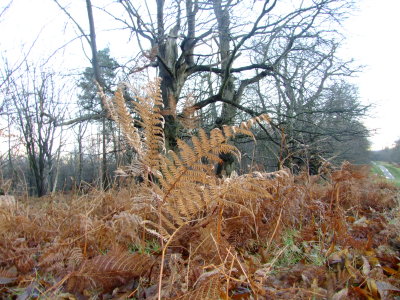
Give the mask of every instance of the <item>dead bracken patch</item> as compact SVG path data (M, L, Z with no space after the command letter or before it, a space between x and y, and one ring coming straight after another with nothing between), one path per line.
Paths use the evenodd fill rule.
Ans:
M1 294L5 297L22 293L30 297L45 295L51 298L68 294L86 298L96 295L107 295L112 298L133 296L137 299L156 299L160 290L162 299L310 299L394 299L400 292L399 264L400 244L400 218L396 187L384 185L349 164L345 164L333 173L330 180L324 183L312 183L304 176L300 179L289 174L271 179L263 174L239 176L222 180L215 187L214 195L219 195L218 199L203 206L193 219L187 219L179 225L171 216L171 229L161 221L161 227L149 230L148 223L159 224L158 212L147 186L140 185L124 191L95 192L80 199L72 194L70 199L42 199L0 208L0 274ZM200 189L199 194L208 192Z
M6 298L82 299L356 299L397 299L400 295L400 214L397 188L370 176L368 168L345 163L338 169L325 172L323 177L311 177L306 174L294 175L287 170L271 173L256 173L220 178L215 175L214 165L220 163L219 155L225 153L240 157L239 150L227 142L236 134L252 135L250 128L254 123L268 121L268 116L257 117L241 124L212 130L209 134L202 130L188 142L178 141L178 151L163 153L162 118L156 107L158 102L142 98L135 111L141 116L143 132L136 131L130 126L133 121L124 111L122 93L117 93L114 100L104 99L116 121L127 123L122 126L138 155L137 163L129 167L134 175L142 174L142 182L123 190L95 191L83 196L73 195L16 201L17 205L0 205L0 296ZM153 100L158 93L157 85L152 85L150 93Z

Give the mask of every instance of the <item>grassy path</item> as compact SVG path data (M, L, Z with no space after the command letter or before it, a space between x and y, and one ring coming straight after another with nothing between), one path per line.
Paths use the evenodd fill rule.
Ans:
M396 166L393 164L386 162L379 161L375 162L376 161L372 162L372 172L377 173L375 174L381 175L390 180L395 182L396 184L400 186L400 167ZM385 172L388 170L389 174ZM390 176L391 174L392 178Z

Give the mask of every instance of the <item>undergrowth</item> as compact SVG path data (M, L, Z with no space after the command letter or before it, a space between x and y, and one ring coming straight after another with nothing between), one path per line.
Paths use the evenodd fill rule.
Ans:
M237 134L252 135L249 127L260 122L268 122L267 115L254 118L237 126L228 126L207 133L201 130L189 140L178 140L178 151L165 151L162 127L163 120L157 82L149 85L147 93L138 98L133 112L141 117L138 122L130 117L121 90L110 100L103 95L103 102L126 135L128 143L136 152L135 162L119 171L125 175L142 176L142 182L119 190L93 191L86 196L52 197L19 201L17 206L0 206L0 293L3 298L15 298L21 293L23 298L70 299L204 299L394 299L399 296L400 217L397 188L389 183L377 181L369 176L369 167L344 164L322 178L306 174L294 175L287 170L270 173L255 172L221 179L215 176L215 166L221 163L220 154L229 153L240 159L240 153L229 141Z

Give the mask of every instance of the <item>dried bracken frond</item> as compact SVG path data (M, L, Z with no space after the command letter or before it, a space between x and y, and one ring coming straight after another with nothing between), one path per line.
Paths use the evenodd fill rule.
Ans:
M96 289L109 290L117 286L122 285L133 279L141 276L149 272L153 265L153 261L149 256L136 253L136 254L121 253L119 254L110 254L97 256L91 259L84 261L80 269L69 274L67 284L67 289L76 292L82 292L85 290L92 290Z
M56 244L51 248L44 252L40 258L38 266L43 270L51 274L58 275L65 274L69 265L70 267L72 262L73 261L69 262L69 258L73 250L60 244Z
M0 286L2 285L6 285L14 282L18 279L17 278L18 273L16 268L14 267L10 267L12 268L6 269L0 268Z
M145 154L139 159L152 171L158 169L161 154L165 148L164 133L163 129L164 125L164 119L161 113L161 109L163 105L160 88L160 80L158 79L153 82L151 82L146 86L145 91L146 92L145 96L136 96L137 101L134 106L134 110L140 116L141 120L137 121L139 125L143 128L143 136L144 150Z
M114 114L114 120L118 123L122 130L129 144L135 152L141 155L142 147L142 142L138 130L134 125L134 120L131 115L126 105L122 90L120 87L115 93L112 101L115 113Z
M161 109L163 105L159 86L161 81L157 80L146 85L144 94L137 90L135 91L135 102L132 103L134 113L141 118L137 120L133 119L127 107L125 98L124 98L122 85L121 84L111 101L106 95L100 91L103 103L107 103L106 107L109 111L111 116L121 128L130 146L137 154L137 161L134 168L135 174L141 171L144 179L149 174L156 171L159 165L160 156L164 148L164 134L163 130L164 124L164 119L161 113ZM137 128L140 127L141 131Z
M160 220L165 224L167 231L176 228L174 225L181 226L185 223L198 219L205 210L219 199L218 193L214 187L217 183L213 168L213 164L220 162L219 154L224 153L229 153L239 158L240 154L237 148L227 143L230 137L226 137L220 129L214 129L209 136L200 128L199 137L193 137L190 144L178 139L178 153L170 151L168 156L162 156L158 179L162 187L159 191L159 197L163 206L163 215Z
M2 207L6 208L15 209L16 207L16 201L14 196L6 195L0 195L0 208Z
M195 103L195 99L192 95L188 95L185 99L183 106L182 114L179 116L179 120L183 127L190 130L195 129L199 127L200 119L200 117L198 113L199 111L196 106Z
M194 290L187 293L182 296L173 299L180 300L210 300L221 299L224 294L223 289L222 291L223 286L221 282L220 275L219 274L212 276L208 277L204 280L202 280Z
M141 227L143 220L141 216L136 214L127 212L128 211L124 211L120 213L115 215L114 215L111 221L113 230L120 233L119 234L116 239L122 241L129 240L133 243L140 243L139 236L139 231Z

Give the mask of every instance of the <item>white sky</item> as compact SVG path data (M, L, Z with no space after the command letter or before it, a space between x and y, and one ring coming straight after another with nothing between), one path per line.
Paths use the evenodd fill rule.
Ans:
M347 32L347 42L344 47L344 51L348 57L353 57L360 64L365 66L364 70L354 81L359 88L360 97L364 103L374 103L375 107L370 112L371 117L364 121L369 129L377 129L376 135L370 138L373 150L379 150L385 147L391 147L395 141L400 138L400 94L398 88L400 81L399 71L400 67L400 20L399 16L400 6L400 0L362 0L359 5L361 10L343 24Z
M347 40L342 52L344 57L355 59L357 63L365 66L364 70L352 81L359 87L360 97L363 103L376 105L370 112L371 117L365 120L366 126L370 129L377 129L377 134L371 138L372 150L379 150L393 145L394 141L400 138L399 114L400 108L400 94L397 87L400 83L399 71L400 67L400 40L399 36L400 22L398 15L400 8L400 0L360 0L358 4L360 10L344 24ZM3 20L0 20L0 53L4 56L11 56L15 59L21 58L39 34L39 38L31 53L32 57L46 57L66 42L64 28L65 17L52 0L14 0L13 4ZM61 68L70 67L73 60L76 67L87 67L89 63L82 54L82 49L80 42L74 42L72 45L63 50L62 56L57 56L57 60L51 61ZM81 13L73 12L74 16L79 15L83 18L81 24L87 24L85 1L81 0L82 5L79 9ZM103 40L99 40L99 50L107 46L107 38L103 35ZM129 53L129 49L123 49L123 55ZM109 32L110 39L117 32ZM70 24L68 32L73 28ZM5 55L4 49L8 49ZM64 57L69 59L59 59Z

